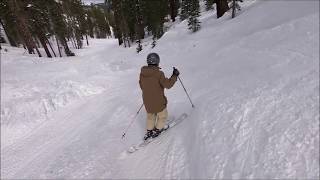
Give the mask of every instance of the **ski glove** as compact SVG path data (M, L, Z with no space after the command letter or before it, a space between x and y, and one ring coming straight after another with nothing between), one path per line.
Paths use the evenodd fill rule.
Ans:
M178 70L178 68L177 70L174 66L173 69L173 74L171 74L178 77L180 73Z

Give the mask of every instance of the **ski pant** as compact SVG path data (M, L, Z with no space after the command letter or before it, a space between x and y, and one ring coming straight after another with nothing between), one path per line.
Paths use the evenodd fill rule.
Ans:
M167 109L165 108L164 110L158 113L147 113L147 130L152 130L155 126L157 129L161 129L164 128L168 115Z

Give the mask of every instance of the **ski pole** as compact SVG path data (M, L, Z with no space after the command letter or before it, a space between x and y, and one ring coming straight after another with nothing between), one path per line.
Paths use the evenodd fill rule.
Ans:
M184 85L181 80L179 76L178 77L178 78L187 96L192 106L193 109L195 107L191 100L191 99L185 87L184 86Z
M142 104L137 112L133 118L129 125L125 130L122 136L122 139L126 137L125 136L128 130L136 119L137 116L142 108L144 104Z

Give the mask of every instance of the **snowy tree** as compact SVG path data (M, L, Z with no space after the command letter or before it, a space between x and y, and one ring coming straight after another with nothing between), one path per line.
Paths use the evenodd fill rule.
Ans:
M57 44L60 56L61 58L62 54L61 56L59 41L61 43L67 56L73 56L75 55L69 48L67 41L68 36L67 23L65 18L63 15L63 11L62 6L61 4L54 1L48 1L48 6L50 19L52 23L52 29L56 37Z
M25 1L17 0L4 1L0 0L0 21L8 37L9 41L12 46L18 46L22 44L28 51L29 53L34 54L36 50L39 56L42 56L37 47L43 47L48 57L57 56L52 47L52 40L48 39L55 37L60 55L61 57L60 46L63 47L67 56L72 56L76 55L69 48L69 41L75 48L79 49L82 48L84 37L86 37L87 45L89 45L87 35L89 35L93 38L95 34L100 38L105 38L111 35L108 18L112 18L104 12L104 6L88 6L83 4L81 0L48 0L44 1L24 0Z
M34 50L35 48L37 52L39 57L43 57L37 47L28 25L28 18L26 13L24 9L25 8L24 3L19 1L13 0L9 1L8 2L7 7L9 7L9 10L16 22L15 27L16 25L17 31L18 33L21 38L23 43L27 49L29 54L34 54Z
M199 0L182 0L181 3L180 19L183 20L188 18L188 29L192 31L193 32L195 32L199 30L201 26L200 27L200 22L198 19L198 18L200 15L199 7L200 8L199 4Z
M199 0L186 0L188 7L189 5L189 9L188 16L189 16L188 21L188 29L192 31L193 32L195 32L199 30L201 26L200 25L200 20L199 22L198 18L200 15L199 8L200 8L199 4Z
M141 42L142 40L145 36L143 21L143 16L140 1L138 0L136 0L135 9L136 13L135 14L135 20L136 18L135 25L135 37L137 44L137 52L140 53L138 52L142 51L142 47Z
M161 37L164 33L164 23L169 20L165 18L170 14L172 21L174 21L178 10L179 4L179 0L160 0L156 1L144 0L106 0L105 2L111 3L112 15L112 23L114 33L120 45L124 44L124 47L130 47L131 42L137 42L145 37L145 29L148 35L153 35L153 40L155 41ZM139 45L138 43L138 48L140 48Z
M106 38L108 34L109 35L111 34L109 25L108 24L106 20L105 15L103 11L103 10L98 7L94 5L91 5L91 13L94 29L94 34L95 34L97 38Z
M17 29L16 28L16 18L12 12L10 11L9 6L7 1L0 1L0 22L8 38L8 40L11 46L13 46L17 47L18 45L23 43L19 37L18 33L19 33Z
M213 6L216 0L205 0L206 11L207 10L208 11L213 9Z
M34 37L38 39L44 49L47 56L47 57L51 58L52 56L48 47L49 43L51 47L51 45L47 37L48 33L50 30L49 18L47 9L45 4L43 3L39 3L38 1L34 1L28 0L29 1L25 1L26 13L30 31L33 35ZM53 50L51 52L55 54Z
M121 9L121 0L111 0L111 4L114 16L114 20L115 24L114 25L114 29L113 27L115 38L119 39L118 40L118 42L119 46L123 44L123 38L122 36L123 34L120 27L120 22L124 20L123 19Z
M158 39L159 38L163 35L163 24L165 21L165 17L167 16L168 12L168 2L165 0L161 0L154 2L156 1L143 0L143 12L145 25L147 26L147 30L152 32L153 36Z
M181 0L181 7L180 16L180 20L182 21L188 18L189 7L188 4L188 0Z

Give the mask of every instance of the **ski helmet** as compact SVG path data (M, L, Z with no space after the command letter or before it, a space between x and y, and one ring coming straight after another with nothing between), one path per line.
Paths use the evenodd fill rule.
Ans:
M158 65L160 62L160 58L158 54L156 53L150 53L149 55L148 53L147 60L147 64L150 65Z

